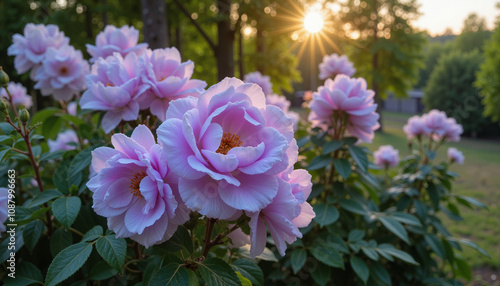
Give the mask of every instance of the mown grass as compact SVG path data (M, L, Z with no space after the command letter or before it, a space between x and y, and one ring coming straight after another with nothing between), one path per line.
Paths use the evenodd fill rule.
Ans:
M446 160L448 147L454 147L462 151L465 157L464 165L452 165L451 170L458 173L460 177L456 179L453 185L453 192L475 198L488 205L488 210L478 209L469 209L465 207L460 208L464 220L456 222L443 217L444 223L453 235L473 240L490 254L491 259L485 257L468 247L464 247L463 255L473 268L483 266L500 267L500 141L463 138L457 143L446 143L438 150L437 161ZM373 143L365 146L374 151L381 145L391 145L400 150L401 157L408 154L407 140L402 128L410 115L396 113L384 112L383 122L384 126L384 133L376 133Z

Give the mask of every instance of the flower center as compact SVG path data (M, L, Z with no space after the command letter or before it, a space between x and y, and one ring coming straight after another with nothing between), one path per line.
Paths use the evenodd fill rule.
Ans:
M114 85L111 83L106 83L106 87L111 86L113 87Z
M140 190L140 183L143 178L147 176L146 172L142 171L133 175L129 189L132 194L137 197L144 198L141 193Z
M241 141L239 136L230 132L224 132L221 141L220 145L216 151L216 153L227 155L228 152L233 148L242 146L243 142L244 141Z
M60 70L60 74L62 75L66 75L68 72L68 71L67 67L62 67Z

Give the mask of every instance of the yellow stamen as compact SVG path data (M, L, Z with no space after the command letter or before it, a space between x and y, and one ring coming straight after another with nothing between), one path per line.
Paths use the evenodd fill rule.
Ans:
M141 193L140 190L140 183L143 178L147 176L147 174L143 171L136 173L131 180L131 183L129 187L130 192L135 196L142 198L144 198Z
M106 83L106 86L115 86L111 83Z
M221 141L220 145L216 151L216 153L227 155L228 152L233 148L242 146L243 142L244 141L241 141L239 136L230 132L224 132Z

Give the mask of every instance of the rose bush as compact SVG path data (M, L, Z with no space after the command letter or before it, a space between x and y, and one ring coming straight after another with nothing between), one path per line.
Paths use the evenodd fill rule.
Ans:
M449 162L432 164L438 148L447 141L459 141L463 128L438 110L410 119L404 129L415 148L410 155L400 159L399 151L385 145L373 154L374 163L370 162L370 151L360 143L371 142L379 125L373 91L369 90L364 79L350 77L355 70L345 57L326 57L322 66L330 76L345 73L327 81L313 94L308 122L289 110L290 104L285 97L273 94L269 77L253 72L243 79L227 78L207 89L204 81L192 78L194 62L182 60L176 48L149 50L146 43L138 43L138 31L131 27L108 26L97 36L95 45L87 45L90 61L85 60L81 51L75 50L57 26L27 24L23 35L16 34L9 50L20 74L31 70L31 78L42 95L52 96L54 106L29 114L31 102L24 88L9 82L8 76L0 69L1 91L0 108L4 121L0 123L1 183L11 189L0 188L0 222L6 221L11 203L16 203L14 249L10 248L11 235L3 235L0 244L0 261L4 262L15 253L17 270L13 279L9 268L3 267L0 274L6 285L77 285L81 284L172 285L253 285L304 283L350 285L354 284L387 285L431 284L445 281L456 284L456 277L470 278L470 269L458 253L461 243L483 251L470 241L452 237L436 215L440 210L453 219L460 215L455 203L484 207L476 200L451 193L451 182L455 174L447 169L454 163L463 163L463 154L451 147L448 152ZM438 264L453 270L446 274Z

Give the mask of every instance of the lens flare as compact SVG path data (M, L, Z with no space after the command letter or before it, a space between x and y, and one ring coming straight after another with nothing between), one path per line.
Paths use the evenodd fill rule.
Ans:
M304 29L310 33L315 33L319 32L323 28L324 22L323 18L321 14L315 11L311 11L306 14L306 15L304 19Z

